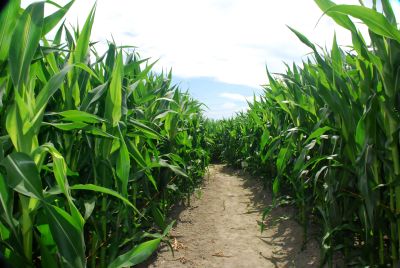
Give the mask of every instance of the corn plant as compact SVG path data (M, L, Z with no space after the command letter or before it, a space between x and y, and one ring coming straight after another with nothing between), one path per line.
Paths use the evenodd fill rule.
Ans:
M287 66L286 73L273 76L267 71L269 81L260 100L249 104L250 110L234 118L217 123L220 127L209 127L216 130L220 143L221 159L238 167L245 160L248 164L247 170L262 176L266 185L271 185L276 201L287 195L300 212L296 216L304 229L304 242L308 240L308 227L313 220L320 228L320 238L324 261L332 267L334 254L339 250L348 265L379 266L387 265L398 266L400 256L399 193L399 102L399 58L400 32L397 27L396 19L389 1L381 1L382 13L378 12L374 1L372 9L364 6L337 5L328 0L315 0L316 4L339 25L350 31L353 43L352 50L342 50L334 37L331 51L323 50L314 45L303 35L294 29L290 28L300 41L311 49L312 53L301 65ZM367 44L351 18L359 19L368 27L371 44Z
M0 252L13 267L124 267L138 264L151 255L169 232L172 224L165 219L167 211L177 200L187 197L201 181L209 159L208 142L201 133L205 123L201 113L201 104L171 84L171 74L158 74L152 71L154 64L140 58L137 52L128 47L118 47L111 41L105 54L99 54L90 38L96 7L92 9L82 28L70 28L61 22L74 0L61 7L49 1L33 3L24 10L20 8L20 1L11 1L0 15ZM57 11L45 18L44 5L56 5ZM45 36L54 29L55 34L51 41Z

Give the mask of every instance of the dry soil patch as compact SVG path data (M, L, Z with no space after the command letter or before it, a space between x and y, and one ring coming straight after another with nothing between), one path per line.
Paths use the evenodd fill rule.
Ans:
M305 250L301 250L302 242L302 229L293 219L293 210L289 208L277 208L267 222L267 229L261 234L258 223L261 218L262 211L271 201L271 196L267 191L263 191L261 184L254 179L247 178L245 174L237 172L222 165L212 165L205 179L205 183L200 196L194 196L189 207L176 206L171 213L171 218L178 221L171 233L172 241L175 252L174 257L166 245L162 246L156 256L142 267L259 267L318 267L319 261L319 251L316 241L309 241Z

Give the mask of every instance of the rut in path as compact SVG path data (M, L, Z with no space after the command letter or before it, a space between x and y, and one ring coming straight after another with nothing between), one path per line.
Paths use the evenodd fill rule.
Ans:
M167 246L162 246L156 256L142 267L296 267L318 267L320 253L316 241L309 241L305 250L301 251L302 241L302 228L292 219L293 211L289 208L278 208L267 221L267 228L262 234L257 223L261 220L262 211L271 201L271 197L255 179L251 179L222 165L215 165L210 167L210 172L206 176L204 186L199 197L193 196L190 207L176 207L171 214L171 219L176 219L177 223L171 233L175 254L174 257Z

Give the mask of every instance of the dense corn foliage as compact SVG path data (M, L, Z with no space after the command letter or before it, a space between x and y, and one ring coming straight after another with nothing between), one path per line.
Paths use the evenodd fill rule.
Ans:
M110 42L105 54L98 54L90 38L95 12L94 6L82 28L70 29L63 23L55 32L53 40L47 40L46 35L57 26L73 3L72 1L63 7L51 3L37 2L23 10L18 0L11 2L0 15L0 253L14 267L126 267L142 262L155 250L168 232L171 225L165 218L166 212L174 202L186 197L201 181L209 159L207 142L202 134L204 121L201 114L201 104L171 84L171 74L157 74L152 71L154 63L141 59L135 51L128 47L119 47ZM45 18L44 5L54 5L58 10Z
M324 13L352 34L353 47L349 50L342 50L334 39L331 51L323 50L314 45L304 36L295 30L291 29L301 42L311 49L312 53L302 65L287 66L287 71L283 74L273 76L268 73L269 83L260 99L251 103L248 111L233 118L211 124L210 128L219 139L214 154L219 155L222 160L262 176L267 185L271 185L275 196L275 203L289 199L298 209L298 219L304 228L305 242L307 238L307 228L312 221L321 226L320 235L324 260L332 265L332 258L338 250L348 265L377 267L383 265L399 267L400 251L400 183L399 141L400 117L399 113L400 97L400 32L397 27L396 19L389 1L382 0L382 14L374 7L370 8L362 6L336 5L328 0L315 0ZM368 27L371 42L368 46L351 18L359 19Z

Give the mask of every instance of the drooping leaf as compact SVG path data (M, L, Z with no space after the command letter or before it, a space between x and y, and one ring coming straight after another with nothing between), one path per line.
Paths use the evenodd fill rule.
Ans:
M5 177L7 181L8 185L16 191L24 195L38 199L42 199L43 197L41 179L37 167L35 163L30 156L24 153L15 152L8 155L0 164L5 168L7 173Z
M69 267L77 267L77 268L86 266L85 251L85 246L83 236L83 230L78 222L80 220L74 218L61 208L52 205L46 204L45 209L47 215L52 236L56 243L61 256L64 263Z
M400 31L387 20L382 14L378 12L365 7L352 5L334 5L326 11L329 13L337 13L351 16L361 20L367 25L370 30L379 35L393 39L400 43Z
M336 14L336 15L332 17L338 25L339 25L353 32L356 32L356 28L354 24L349 18L348 16L341 14ZM326 13L329 10L336 5L335 3L329 0L314 0L321 10Z
M71 190L81 190L92 191L107 194L115 197L120 200L127 205L132 208L139 214L141 214L137 208L126 198L121 195L117 192L108 188L107 188L92 184L76 184L70 187Z
M137 246L132 249L126 253L118 257L109 264L108 268L115 268L128 267L133 266L142 262L146 260L157 248L160 243L161 239L162 238L157 238L159 239L156 239L144 242Z
M129 122L138 129L146 134L146 135L156 139L160 139L161 137L161 136L157 131L134 119L130 119Z

